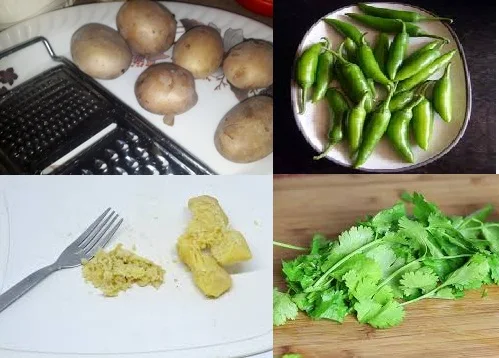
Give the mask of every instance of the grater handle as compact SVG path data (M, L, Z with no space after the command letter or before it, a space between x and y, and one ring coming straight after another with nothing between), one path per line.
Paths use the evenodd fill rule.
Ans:
M55 60L59 60L58 56L56 56L49 42L46 38L41 36L38 36L31 39L4 50L0 52L0 59L12 54L25 48L35 44L42 41L47 51L51 57Z

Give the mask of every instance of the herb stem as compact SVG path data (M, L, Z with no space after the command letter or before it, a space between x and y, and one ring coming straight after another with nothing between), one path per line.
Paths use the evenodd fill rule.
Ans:
M307 251L310 249L306 248L300 247L275 241L273 241L273 243L276 247L277 246L290 249L303 251Z

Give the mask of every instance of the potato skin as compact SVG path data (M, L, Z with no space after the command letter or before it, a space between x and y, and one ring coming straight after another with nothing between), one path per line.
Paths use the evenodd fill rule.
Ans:
M273 99L266 96L254 96L242 102L229 111L219 124L215 134L215 145L220 154L227 159L233 162L240 163L250 163L261 159L269 155L273 150Z
M160 63L151 66L142 73L137 80L135 87L135 93L138 101L141 106L148 111L156 114L169 115L176 115L185 112L194 107L198 100L198 96L196 92L194 79L191 73L185 69L172 63Z
M233 47L229 52L223 63L223 71L228 81L234 86L241 89L254 89L265 88L269 86L273 83L273 46L267 42L259 40L247 40Z
M163 53L171 47L175 39L177 24L174 15L167 9L163 6L155 2L148 0L129 0L122 5L117 15L117 25L119 32L127 42L133 52L146 57L149 57Z
M178 65L183 67L190 71L196 79L205 78L214 73L221 65L224 53L223 42L219 32L212 27L203 25L194 27L182 35L174 46L173 53L173 62Z
M125 73L131 65L132 58L132 54L127 44L117 31L105 25L95 23L91 23L83 26L74 33L71 40L71 52L72 58L76 65L84 72L92 77L100 79L114 79Z

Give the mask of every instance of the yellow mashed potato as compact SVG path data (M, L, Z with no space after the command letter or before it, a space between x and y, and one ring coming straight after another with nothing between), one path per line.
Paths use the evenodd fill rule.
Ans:
M245 239L241 233L230 228L228 218L219 204L218 200L210 196L200 196L189 199L188 204L192 217L183 235L177 241L177 251L181 260L185 263L192 272L194 281L200 290L208 297L218 297L231 288L232 282L231 278L223 266L249 260L253 257Z
M141 286L151 285L157 289L163 282L165 272L163 268L144 258L139 256L132 252L122 248L122 244L118 244L113 250L106 252L101 249L97 253L91 260L83 262L83 276L86 282L91 282L94 286L102 291L105 296L117 296L120 291L124 291L128 289L134 284Z

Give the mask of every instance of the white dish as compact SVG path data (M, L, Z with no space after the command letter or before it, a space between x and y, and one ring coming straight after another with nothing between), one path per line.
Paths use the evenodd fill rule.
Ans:
M358 169L365 171L378 172L393 172L407 170L426 165L446 154L457 143L464 133L471 113L471 85L463 49L451 27L444 23L436 21L416 23L426 32L447 38L451 42L442 48L442 54L454 49L458 49L451 62L451 77L453 85L453 120L449 123L445 123L436 113L433 136L427 151L422 150L414 144L412 148L415 159L415 163L403 162L386 138L381 141L365 164ZM313 105L308 101L304 115L298 114L298 99L299 89L295 81L291 82L291 94L293 110L298 127L307 141L318 153L322 152L326 142L329 119L327 104L325 100ZM341 35L320 19L311 28L305 35L297 51L296 58L310 45L317 42L323 37L327 37L331 42L332 46L336 49L343 40ZM322 18L334 18L351 23L358 27L362 33L367 32L366 39L369 43L373 44L379 32L364 26L343 14L352 12L361 13L357 6L353 5L333 11ZM345 142L334 147L327 156L328 159L343 166L352 166L347 146ZM389 8L419 12L424 15L432 14L418 7L390 2L370 4L375 6ZM408 55L418 48L434 39L428 38L418 38L410 37ZM429 79L439 79L444 70L440 70Z
M138 77L151 62L146 63L140 57L134 57L132 67L122 76L115 80L97 80L101 84L147 119L153 124L204 163L218 174L271 174L273 170L273 154L256 162L247 164L238 164L228 161L219 154L214 145L214 134L219 122L228 111L240 101L231 89L221 72L205 80L196 80L196 87L199 97L198 104L191 110L176 117L175 125L171 127L164 124L161 116L152 114L140 107L134 95L134 85ZM16 25L0 33L0 51L25 41L36 36L45 36L53 47L56 54L70 58L70 40L73 33L84 24L94 22L106 24L116 29L115 17L123 2L114 2L71 7L45 14ZM250 19L218 9L182 3L163 2L175 15L178 22L177 39L186 31L181 20L190 19L207 24L213 24L221 30L221 34L227 37L241 38L256 38L273 42L273 28ZM0 71L12 66L19 77L14 86L40 72L50 66L50 59L46 52L39 52L36 56L31 55L35 49L27 49L0 60ZM171 61L172 48L165 55L154 62ZM7 89L13 88L7 84Z
M99 357L198 358L250 356L272 350L272 176L237 176L167 177L128 177L118 181L110 177L27 177L0 177L0 191L6 196L6 209L0 209L1 234L0 249L10 246L6 268L3 253L0 253L0 286L3 292L33 271L53 262L62 250L78 236L91 221L109 205L124 218L124 223L106 248L110 249L120 242L128 248L135 244L139 254L149 258L166 268L165 283L157 290L151 287L140 288L136 286L114 298L107 298L82 279L81 268L67 269L54 273L0 314L0 357L24 358ZM243 232L253 253L253 260L232 269L233 288L217 300L205 298L192 282L191 275L176 257L175 243L187 224L190 215L186 205L189 198L201 194L212 195L219 199L233 227ZM9 210L10 235L4 235L4 213Z

